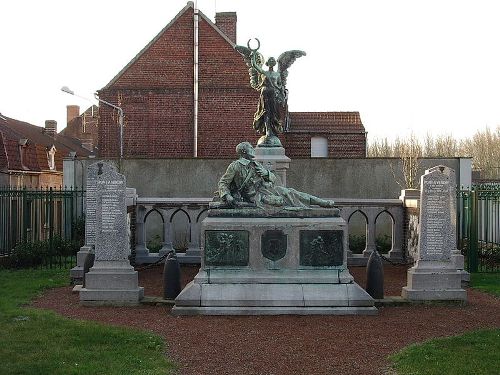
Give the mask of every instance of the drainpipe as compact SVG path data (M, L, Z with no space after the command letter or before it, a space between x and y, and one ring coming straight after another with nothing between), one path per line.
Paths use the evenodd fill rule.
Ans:
M198 155L198 46L199 24L199 13L197 5L197 0L194 3L194 82L193 89L194 101L193 105L194 125L193 151L193 156L196 158Z

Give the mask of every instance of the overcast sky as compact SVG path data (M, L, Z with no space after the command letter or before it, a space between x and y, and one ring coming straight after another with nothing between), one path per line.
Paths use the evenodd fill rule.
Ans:
M434 134L453 134L458 138L470 136L477 130L500 125L500 1L423 0L415 1L396 0L290 1L198 0L198 8L213 21L216 11L236 11L238 18L237 43L246 45L248 38L258 37L261 42L261 50L265 57L276 56L287 49L301 49L307 52L307 56L297 60L289 70L288 85L290 111L359 111L370 138L406 136L412 132L420 136L430 132ZM66 124L66 104L79 104L83 112L90 103L60 92L60 88L66 85L82 96L92 97L92 93L106 85L187 3L182 0L44 0L0 1L0 111L3 115L43 126L45 119L56 119L60 130Z

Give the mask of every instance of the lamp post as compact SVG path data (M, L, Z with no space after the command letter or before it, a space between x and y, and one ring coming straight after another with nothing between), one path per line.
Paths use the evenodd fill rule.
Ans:
M120 140L120 159L124 158L123 157L123 137L124 113L122 108L115 105L99 98L97 93L94 93L94 98L98 101L103 103L117 110L119 115ZM81 96L76 94L70 89L66 86L63 86L60 90L71 95L79 97L86 100L91 101L90 99Z

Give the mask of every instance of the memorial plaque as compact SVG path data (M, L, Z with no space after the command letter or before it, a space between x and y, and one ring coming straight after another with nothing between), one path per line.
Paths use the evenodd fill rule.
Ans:
M249 231L220 231L209 231L205 231L205 250L204 248L205 265L210 266L247 266L249 259Z
M454 235L456 231L452 224L452 210L456 205L455 178L453 169L443 166L440 166L429 169L421 178L421 197L420 222L420 229L418 245L420 260L450 261L451 252L456 246Z
M98 175L110 171L116 171L115 167L109 164L103 162L100 162L89 165L87 168L86 187L86 197L85 220L85 245L90 246L95 246L96 234L96 215L97 199L96 195L97 189L97 183Z
M262 255L266 258L273 261L277 261L281 259L285 256L287 249L287 236L280 230L269 230L264 232L261 239L261 247Z
M96 188L96 240L95 247L96 261L104 260L108 261L127 260L130 252L129 245L127 239L127 221L126 198L126 188L125 177L113 170L109 170L97 175Z
M315 231L311 230L302 230L300 233L300 266L307 266L323 267L328 266L342 266L343 264L344 253L343 244L343 230L319 230Z

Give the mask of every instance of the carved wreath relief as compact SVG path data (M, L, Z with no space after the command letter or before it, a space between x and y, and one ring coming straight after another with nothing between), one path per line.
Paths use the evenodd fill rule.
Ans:
M339 230L326 230L308 231L300 231L300 266L314 266L318 267L333 266L341 266L343 263L343 231Z
M205 264L211 266L247 266L249 259L249 235L248 231L205 231Z

